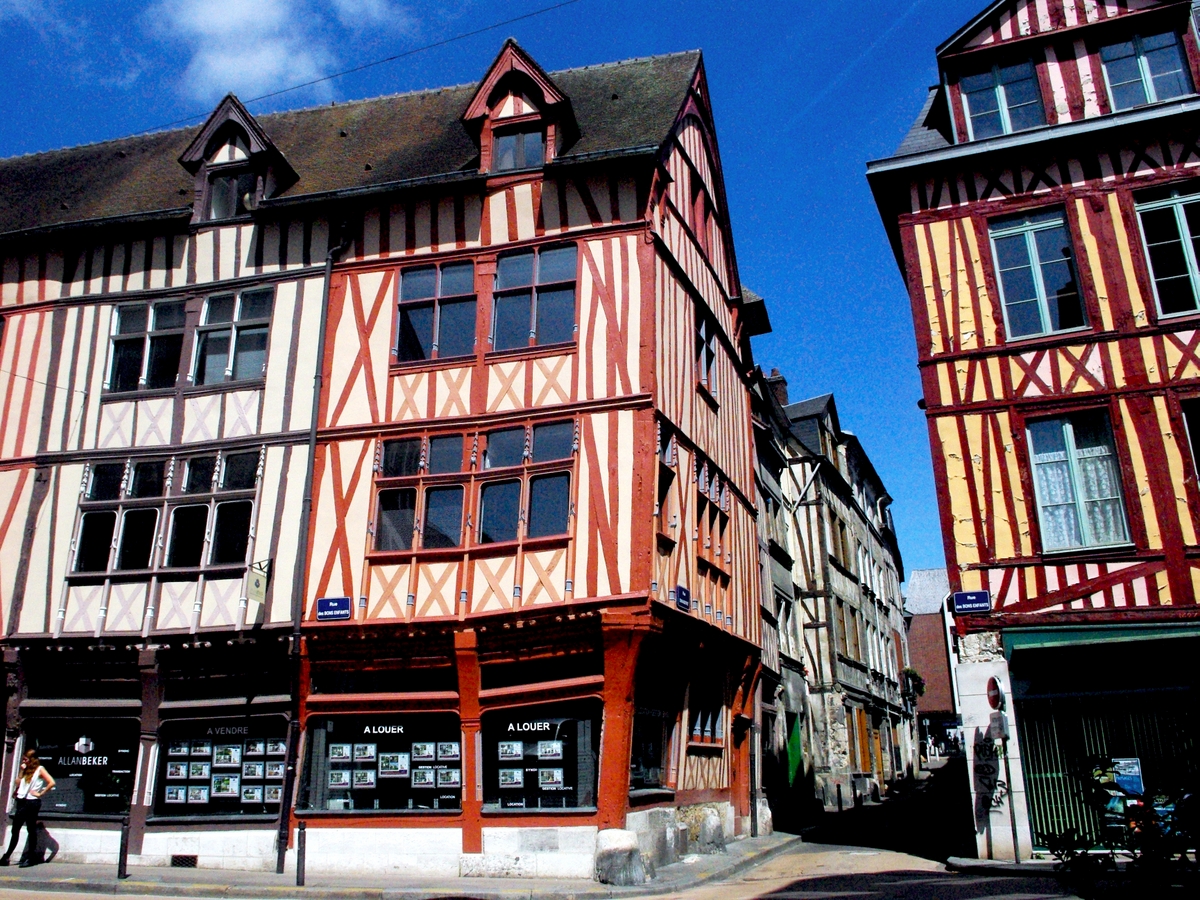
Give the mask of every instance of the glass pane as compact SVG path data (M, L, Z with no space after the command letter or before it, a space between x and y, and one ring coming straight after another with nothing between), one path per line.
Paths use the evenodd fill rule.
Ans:
M416 493L415 489L380 491L376 545L376 549L382 551L408 550L412 548L415 521Z
M210 219L221 219L230 217L235 214L236 204L237 179L233 177L221 177L212 179L210 186Z
M235 214L240 215L246 214L254 207L257 188L257 175L246 172L239 174L236 178L235 188L236 194Z
M529 346L530 330L531 297L528 293L495 297L493 344L493 350L505 350Z
M157 509L140 509L125 511L123 518L123 524L116 568L120 570L143 569L149 568L153 546L158 514Z
M990 71L989 71L961 78L959 82L961 91L968 94L984 92L994 89L995 83L994 74Z
M201 457L189 460L187 466L187 473L184 492L188 494L199 493L209 493L212 489L213 476L215 469L215 457Z
M166 563L167 567L197 567L201 565L208 512L208 506L187 506L177 508L173 511L170 541Z
M231 322L233 318L235 299L233 294L210 297L207 303L205 324L213 324Z
M116 524L116 513L112 511L86 512L82 518L75 568L76 572L102 572L107 570L111 544Z
M538 284L544 284L576 280L576 249L574 245L543 251L539 256L538 267Z
M536 313L536 343L540 345L568 342L574 340L575 316L575 292L573 288L538 291Z
M1147 65L1150 71L1156 100L1164 100L1185 95L1192 92L1191 80L1187 70L1177 37L1173 32L1143 38L1142 47Z
M430 266L414 269L406 270L402 273L401 286L401 301L405 301L432 298L436 295L436 267Z
M569 421L533 426L533 462L540 462L571 457L573 450L574 424Z
M419 473L421 446L421 440L417 438L386 441L383 448L382 470L381 477L398 477L415 475Z
M146 331L147 315L147 307L143 304L117 307L117 334L131 334L142 333Z
M212 565L245 563L249 531L253 508L253 501L246 500L219 504L216 509L211 558Z
M526 132L523 136L523 152L520 162L521 167L528 168L542 165L544 160L543 137L540 131Z
M89 500L114 500L119 498L125 467L124 463L110 463L93 466L90 488L87 496Z
M1050 318L1050 330L1060 330L1083 326L1086 321L1071 258L1071 244L1069 234L1064 226L1036 231L1033 236L1037 250Z
M569 475L562 473L532 478L530 484L530 507L528 536L532 538L562 534L566 533L569 508Z
M500 171L518 168L518 134L495 136L493 148L493 170Z
M466 263L446 265L441 269L441 281L440 296L444 297L469 294L474 294L474 278L473 263Z
M531 252L522 254L501 257L498 262L495 289L501 290L530 285L533 281L533 270L534 254Z
M1080 546L1082 542L1070 473L1062 419L1029 422L1028 431L1033 452L1034 474L1040 506L1039 519L1041 525L1043 548L1049 550Z
M524 457L525 428L514 428L488 433L484 459L484 468L492 468L520 465Z
M400 329L398 343L398 360L403 361L412 361L428 359L432 356L433 333L433 304L400 307Z
M1196 308L1196 299L1189 274L1187 259L1181 239L1175 208L1167 208L1141 211L1140 217L1158 297L1160 310L1165 314L1188 311ZM1190 205L1184 209L1186 214L1191 212ZM1190 224L1192 215L1187 217Z
M458 472L462 470L463 462L463 435L454 435L431 438L429 442L429 452L428 469L431 474Z
M521 484L518 480L485 485L481 490L480 531L479 543L487 543L516 540L520 505Z
M438 338L438 356L445 358L471 355L475 351L476 302L472 299L458 302L442 302L439 307Z
M173 387L177 382L183 338L181 333L150 338L150 354L147 368L146 383L147 388L156 389Z
M219 383L224 380L229 355L230 331L205 332L200 335L198 343L195 384L202 385Z
M1121 110L1146 103L1148 99L1142 79L1140 66L1133 50L1132 42L1126 42L1101 49L1101 55L1115 110Z
M153 462L143 462L134 464L132 484L128 493L130 497L138 498L159 497L163 496L164 480L164 463L160 461Z
M1042 333L1044 329L1037 301L1037 292L1025 233L995 239L994 241L1000 284L1007 315L1009 337L1019 337Z
M243 292L241 296L241 303L238 316L239 320L245 320L267 318L271 316L273 307L274 289L269 288Z
M256 480L259 457L259 453L255 452L228 455L225 459L221 486L222 490L242 490L254 488Z
M117 340L113 341L113 361L110 376L110 389L114 391L133 391L139 388L145 339L141 337L131 339Z
M424 548L443 548L460 546L461 540L462 499L463 490L460 486L442 488L431 488L426 491L422 543Z
M183 301L157 303L154 307L154 329L159 330L181 328L185 327L185 305Z
M1120 477L1114 454L1107 417L1102 414L1086 414L1072 417L1071 423L1076 452L1076 462L1088 531L1089 542L1095 544L1108 544L1127 541L1127 533L1121 498Z
M260 378L264 375L268 333L268 326L258 326L238 329L232 376L233 380Z

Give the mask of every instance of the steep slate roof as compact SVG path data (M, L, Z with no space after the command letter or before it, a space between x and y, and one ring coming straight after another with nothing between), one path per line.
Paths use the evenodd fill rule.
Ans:
M904 605L906 612L917 615L940 613L949 591L948 571L942 569L920 569L911 571L906 585Z
M893 155L897 157L942 149L952 146L944 125L941 120L946 118L945 110L935 110L935 104L942 96L940 87L935 85L929 88L925 101L916 119Z
M475 171L479 148L460 120L477 85L463 85L259 116L256 120L299 175L299 181L282 195L286 199L338 190L379 187L393 183ZM195 180L177 161L199 130L197 126L0 160L0 234L93 219L145 215L188 207L192 199ZM549 73L570 99L581 137L560 157L562 161L658 148L668 136L701 58L698 50Z

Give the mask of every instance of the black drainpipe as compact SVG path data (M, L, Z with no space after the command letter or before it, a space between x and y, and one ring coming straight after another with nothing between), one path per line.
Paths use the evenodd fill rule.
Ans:
M334 264L351 244L350 238L346 238L329 250L326 257L317 342L316 369L314 375L313 401L308 440L308 459L299 528L291 607L292 617L292 631L289 653L291 677L291 712L288 734L286 776L283 787L277 844L277 874L283 874L290 827L290 815L298 761L301 640L301 627L304 613L307 565L307 550L312 504L315 456L319 423L319 403L323 386L323 372L331 282ZM339 231L349 233L344 225Z

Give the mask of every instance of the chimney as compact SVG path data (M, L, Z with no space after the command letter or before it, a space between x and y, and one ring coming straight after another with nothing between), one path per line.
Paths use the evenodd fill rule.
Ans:
M770 374L765 380L776 400L781 406L786 407L788 403L787 381L777 368L773 367Z

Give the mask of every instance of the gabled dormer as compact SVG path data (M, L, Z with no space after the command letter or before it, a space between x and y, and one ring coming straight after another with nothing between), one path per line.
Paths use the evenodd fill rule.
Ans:
M193 222L218 221L249 215L262 200L276 196L298 180L298 176L253 117L233 94L229 94L220 103L192 142L179 158L180 163L196 177Z
M463 116L464 125L479 139L481 173L499 174L537 169L551 161L576 139L578 131L570 100L551 78L511 37L506 42L477 89Z

